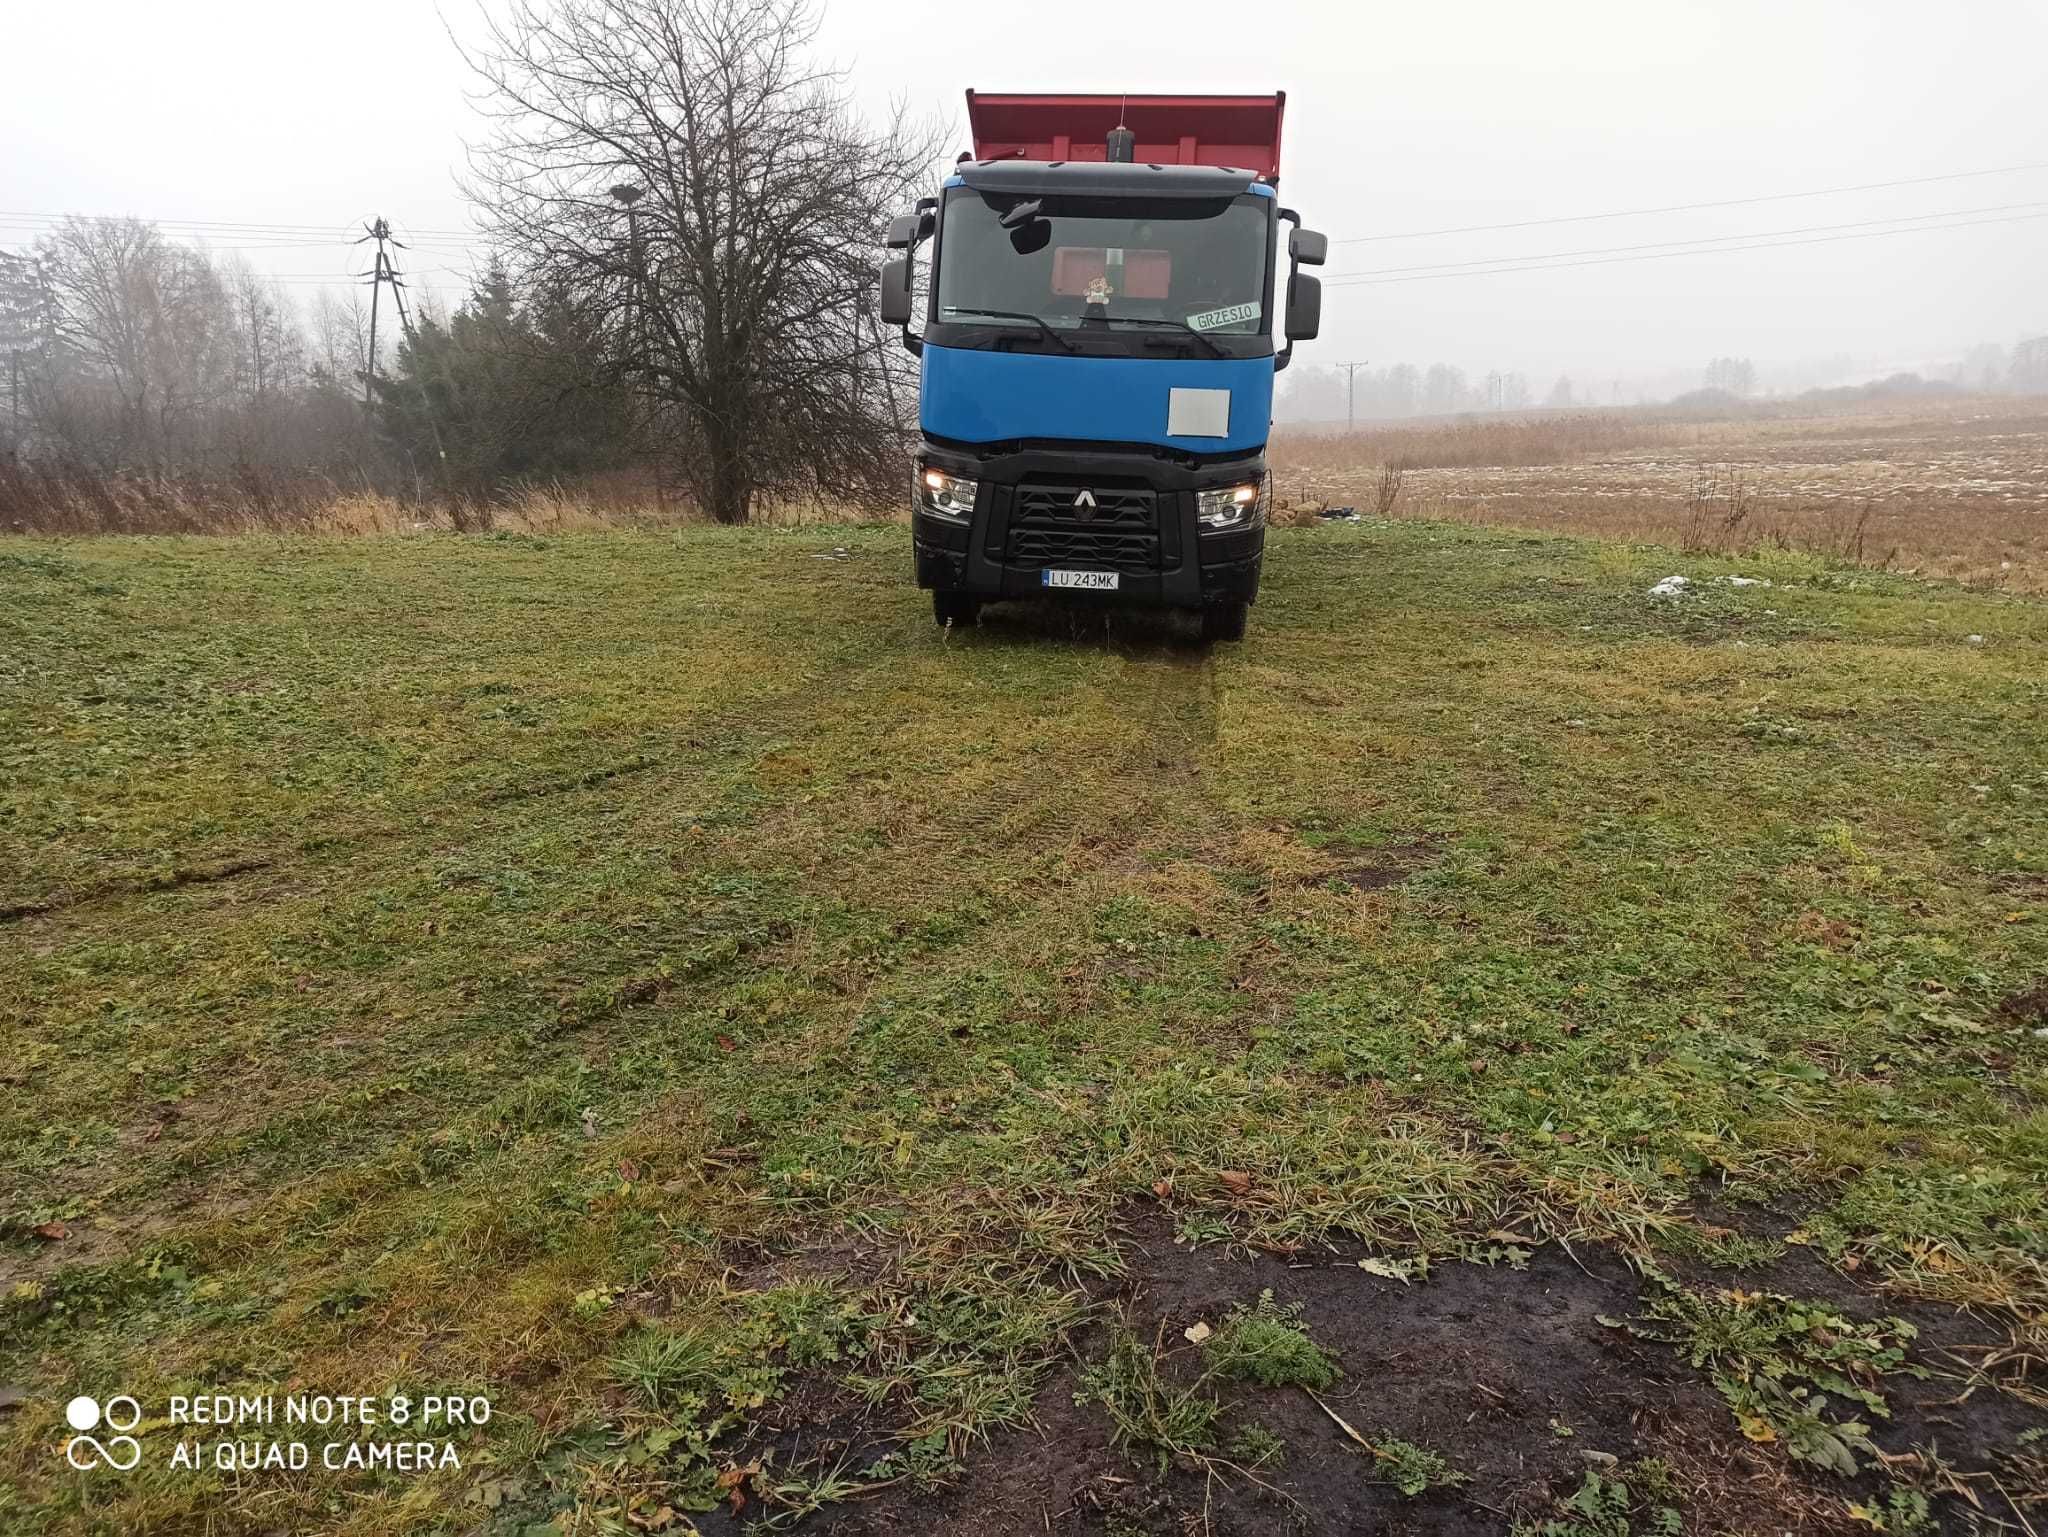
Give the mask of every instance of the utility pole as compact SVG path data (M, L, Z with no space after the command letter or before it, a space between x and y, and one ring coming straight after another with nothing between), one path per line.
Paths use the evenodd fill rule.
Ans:
M372 291L372 304L366 364L364 375L364 410L367 417L373 406L373 385L378 363L378 346L377 339L381 293L385 281L392 282L395 300L398 295L398 276L388 259L386 248L387 242L394 244L388 221L379 215L367 228L366 236L354 243L359 245L373 238L376 242L372 273L359 275L368 278Z
M390 286L404 334L409 338L413 336L413 327L405 299L403 277L386 251L387 245L398 250L408 249L393 237L388 221L380 215L366 229L366 235L354 243L360 245L371 239L377 242L372 272L358 275L367 279L373 293L369 339L369 352L365 374L365 410L369 410L372 400L371 384L376 373L378 360L377 343L380 295L384 284Z
M369 424L378 359L377 346L379 303L382 287L388 283L392 291L402 330L407 339L414 339L414 329L404 295L405 286L401 274L387 253L386 244L401 251L408 248L393 237L388 221L381 214L366 228L367 234L354 243L359 245L369 240L376 240L373 270L365 276L373 290L368 356L364 373L365 390L364 403L366 431ZM445 470L447 457L422 378L419 385L423 412L437 455Z
M1355 374L1359 368L1367 366L1366 361L1336 363L1332 366L1345 370L1347 375L1347 432L1355 431L1356 422L1355 407Z

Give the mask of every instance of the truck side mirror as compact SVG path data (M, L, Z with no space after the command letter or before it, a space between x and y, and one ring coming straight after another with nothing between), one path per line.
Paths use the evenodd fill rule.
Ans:
M1322 293L1320 278L1304 273L1296 273L1291 277L1285 316L1285 333L1289 342L1315 339L1319 333Z
M1328 239L1325 234L1296 227L1290 234L1290 256L1297 265L1320 266L1326 264L1328 249Z
M882 323L894 326L907 326L912 318L913 302L910 262L906 256L888 260L881 268L879 315Z
M932 236L936 228L936 212L921 203L914 212L893 218L890 223L885 243L888 248L898 250L911 249Z

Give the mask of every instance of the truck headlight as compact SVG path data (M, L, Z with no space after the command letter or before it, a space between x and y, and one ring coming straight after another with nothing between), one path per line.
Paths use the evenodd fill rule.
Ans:
M918 470L916 483L917 505L927 512L953 520L964 521L970 517L976 505L978 483L972 479L958 477L925 465Z
M1197 520L1205 530L1223 530L1251 525L1262 510L1264 484L1260 481L1198 492Z

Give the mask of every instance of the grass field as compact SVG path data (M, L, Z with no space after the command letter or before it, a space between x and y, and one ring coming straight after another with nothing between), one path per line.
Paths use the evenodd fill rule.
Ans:
M1406 519L1276 532L1249 640L1209 651L1139 619L995 610L977 632L935 630L898 528L416 538L6 541L0 569L0 1529L9 1532L724 1532L758 1522L851 1532L1495 1531L1573 1537L1668 1531L2041 1531L2048 1513L2048 604L1763 551L1741 562ZM447 1430L462 1466L429 1473L174 1470L174 1393L487 1394L489 1425ZM62 1404L74 1392L134 1394L146 1410L137 1472L68 1469Z

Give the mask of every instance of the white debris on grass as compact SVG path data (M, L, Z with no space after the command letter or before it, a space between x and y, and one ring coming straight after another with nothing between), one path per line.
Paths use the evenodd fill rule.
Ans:
M1736 575L1725 575L1715 579L1719 583L1739 588L1754 587L1763 587L1768 588L1773 585L1769 579L1752 578Z
M1983 645L1985 637L1981 634L1973 633L1966 636L1966 643L1973 645Z
M1687 576L1675 574L1664 579L1648 589L1648 595L1654 597L1675 597L1681 595L1691 584Z

